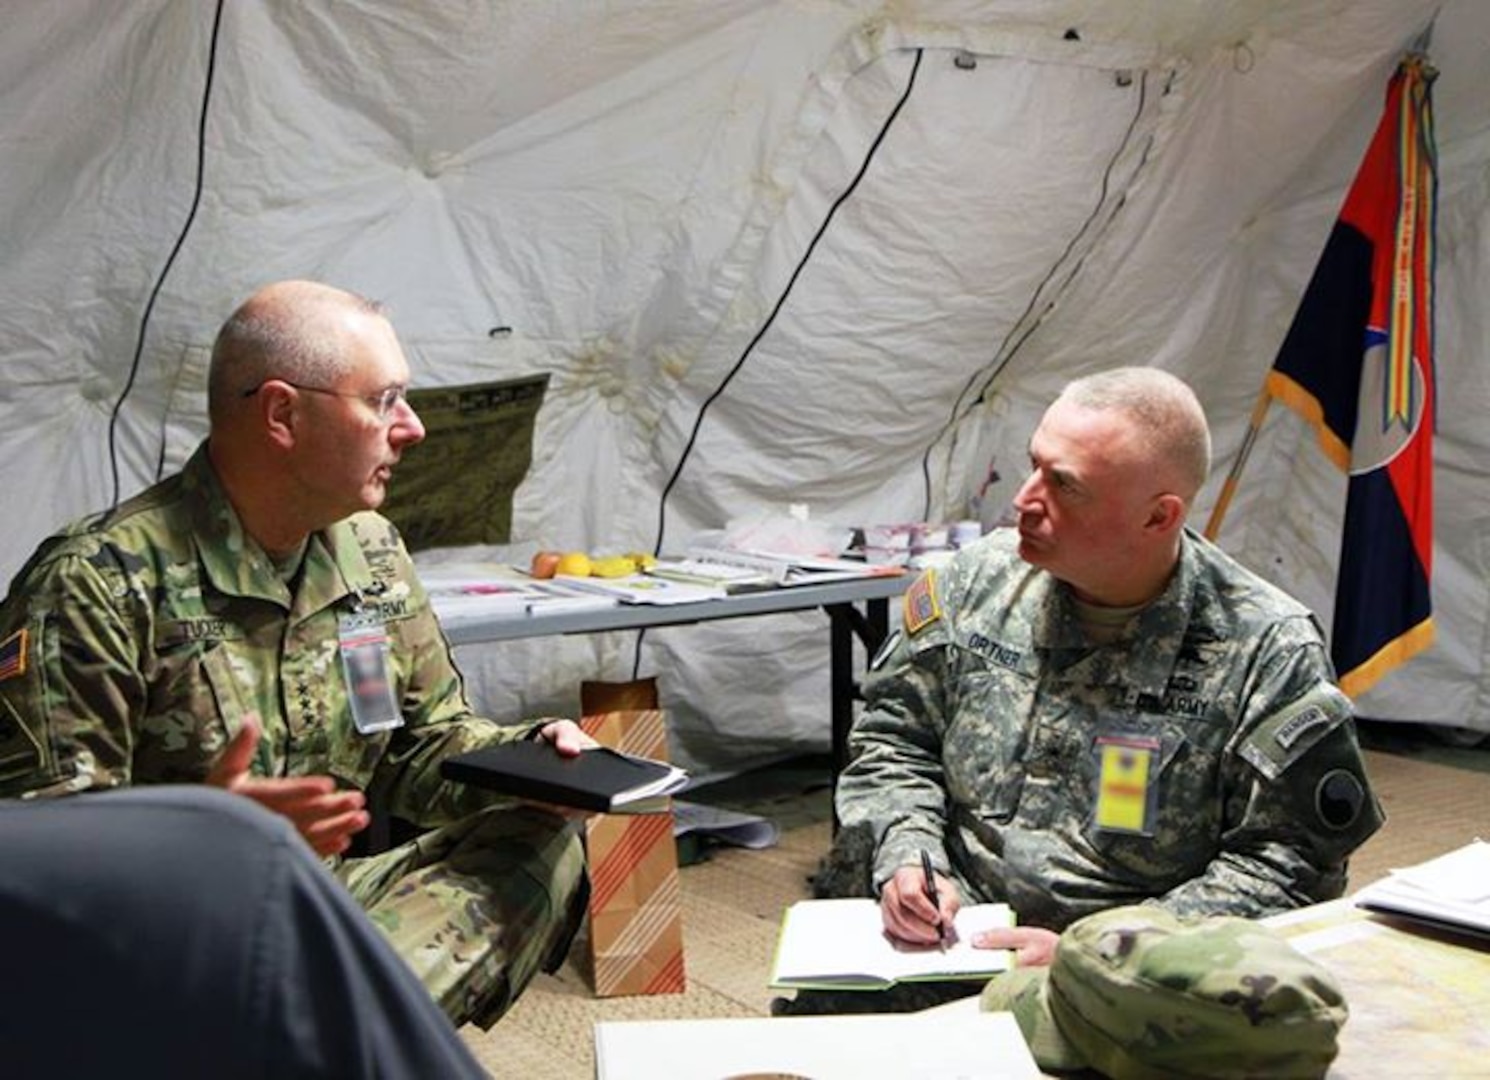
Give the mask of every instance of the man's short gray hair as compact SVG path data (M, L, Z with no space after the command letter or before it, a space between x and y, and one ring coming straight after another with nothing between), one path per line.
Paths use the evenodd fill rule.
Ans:
M357 294L318 286L312 286L269 301L257 296L242 304L221 327L213 345L208 378L209 413L215 420L226 408L268 379L275 378L311 386L330 387L345 374L348 365L338 324L327 315L348 308L366 314L387 317L383 304Z
M1157 368L1133 366L1112 369L1074 380L1062 392L1060 398L1087 409L1119 411L1134 420L1139 434L1155 460L1169 462L1184 490L1177 491L1188 503L1197 494L1209 474L1211 459L1211 440L1204 411L1190 386L1173 374Z

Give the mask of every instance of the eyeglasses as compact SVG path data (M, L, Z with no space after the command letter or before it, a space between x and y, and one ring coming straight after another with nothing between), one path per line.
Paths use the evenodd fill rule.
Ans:
M360 399L369 405L380 420L388 420L399 402L407 400L407 387L402 385L391 385L373 394L360 394L301 384L283 378L276 378L271 381L282 382L300 391L311 392L348 399ZM246 398L255 396L270 379L244 391L242 396Z

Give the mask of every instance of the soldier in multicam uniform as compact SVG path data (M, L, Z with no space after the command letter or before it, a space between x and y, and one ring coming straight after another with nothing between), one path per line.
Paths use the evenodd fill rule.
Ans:
M561 960L583 908L584 862L576 825L543 808L516 806L441 779L437 766L446 756L494 742L541 736L566 754L577 753L589 738L568 719L504 726L472 714L440 629L396 529L378 513L393 466L425 430L403 395L410 369L391 326L376 305L351 294L310 282L283 282L258 291L225 324L214 347L209 380L210 435L179 475L46 541L17 576L0 613L0 796L31 798L158 783L206 783L234 790L289 818L386 934L452 1020L490 1026L509 1007L542 963ZM370 819L364 796L371 790L393 815L431 831L391 851L359 858L342 856Z
M910 944L929 945L961 902L1008 901L1021 924L975 943L1017 950L1020 965L1048 963L1058 931L1086 913L1146 901L1180 914L1262 915L1340 895L1348 856L1384 819L1366 780L1348 699L1337 689L1319 628L1309 611L1185 528L1187 512L1209 469L1209 436L1199 403L1182 381L1155 369L1128 367L1073 382L1049 409L1029 444L1033 471L1014 499L1018 529L997 531L921 577L906 594L901 627L876 657L836 798L841 828L819 890L878 894L888 934ZM940 910L929 900L921 852L935 868Z

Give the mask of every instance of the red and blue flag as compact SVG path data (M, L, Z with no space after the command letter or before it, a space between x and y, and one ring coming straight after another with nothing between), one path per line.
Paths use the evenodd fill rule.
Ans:
M1431 102L1434 71L1421 56L1405 58L1389 83L1384 113L1269 376L1266 391L1313 423L1323 452L1349 476L1330 652L1344 691L1355 697L1432 642L1432 437L1434 426L1433 287L1436 168Z

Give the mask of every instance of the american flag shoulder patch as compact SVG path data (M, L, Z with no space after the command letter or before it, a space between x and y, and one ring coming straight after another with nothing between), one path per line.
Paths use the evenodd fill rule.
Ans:
M902 621L906 634L914 635L940 618L941 614L936 595L934 569L929 569L904 593Z
M21 675L26 671L27 661L28 629L23 628L16 631L0 643L0 682Z

